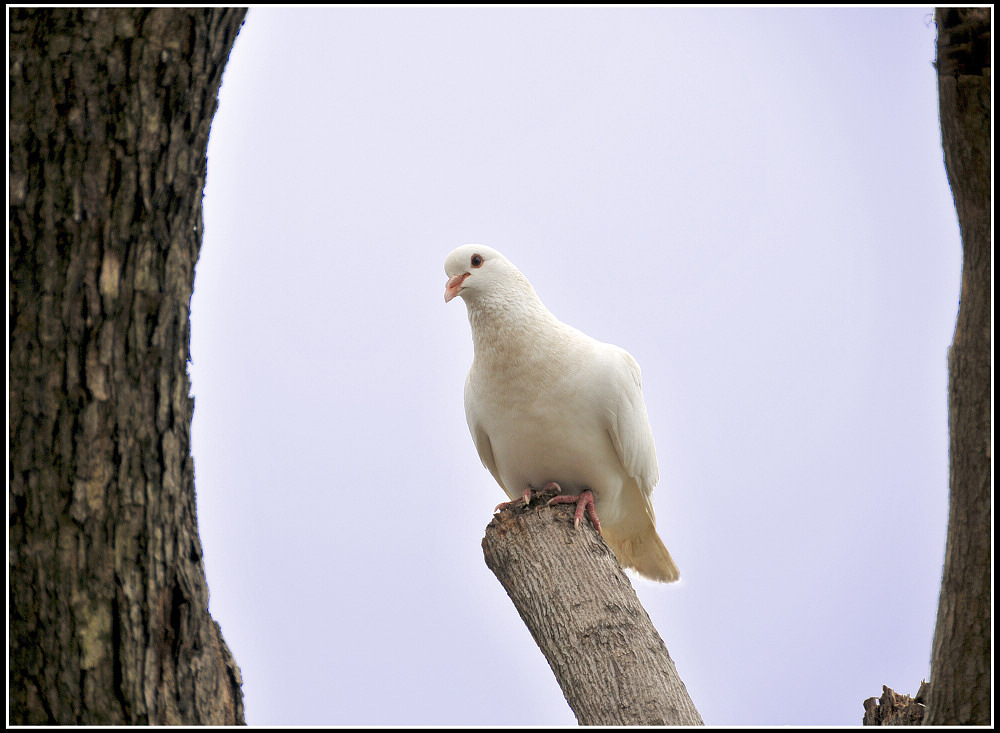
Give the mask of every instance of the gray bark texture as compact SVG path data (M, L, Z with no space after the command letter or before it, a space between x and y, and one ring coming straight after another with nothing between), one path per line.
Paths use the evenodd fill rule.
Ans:
M582 725L700 725L704 724L685 687L666 648L610 548L586 520L574 530L572 505L543 506L554 493L537 493L528 508L517 507L499 512L487 527L483 545L486 562L502 584L551 667L572 710Z
M990 51L991 8L937 8L939 101L944 157L961 230L963 253L961 297L954 337L948 354L949 376L950 487L948 528L943 576L933 643L925 725L991 724L992 661L991 656L991 535L991 420L991 339L992 317L991 288L992 247L991 194L991 84Z
M921 725L925 714L924 696L928 685L924 682L915 698L899 694L884 685L881 698L870 698L863 703L865 711L862 724L867 726L888 725Z
M243 724L241 673L208 611L208 593L196 518L193 462L190 455L189 306L201 236L207 141L224 67L246 11L221 8L9 8L10 171L9 176L9 722L13 724Z

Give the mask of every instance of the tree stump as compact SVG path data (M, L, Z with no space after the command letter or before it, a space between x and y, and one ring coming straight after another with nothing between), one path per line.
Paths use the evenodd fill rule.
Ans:
M699 725L704 724L686 689L665 646L610 548L587 521L574 530L572 506L544 506L554 493L536 493L529 506L503 510L488 525L482 546L487 564L501 582L552 669L569 704L581 725Z

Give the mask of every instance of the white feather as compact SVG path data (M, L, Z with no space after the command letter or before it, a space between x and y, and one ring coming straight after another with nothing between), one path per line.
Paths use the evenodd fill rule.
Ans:
M459 294L467 304L475 353L465 386L466 417L481 460L512 501L521 497L525 489L539 490L549 482L557 482L564 493L577 495L591 489L604 536L623 566L636 569L643 576L667 582L678 579L680 573L656 532L651 498L658 476L654 441L642 395L640 367L625 350L596 340L556 319L545 307L526 278L496 250L480 245L463 245L448 255L444 266L449 279L446 299Z

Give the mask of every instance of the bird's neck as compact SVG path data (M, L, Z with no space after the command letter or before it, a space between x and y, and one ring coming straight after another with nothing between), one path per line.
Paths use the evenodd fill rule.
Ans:
M477 365L487 369L500 368L507 370L531 363L545 352L547 343L558 334L563 326L538 298L528 284L526 289L516 293L496 294L501 297L485 297L469 303L469 316Z

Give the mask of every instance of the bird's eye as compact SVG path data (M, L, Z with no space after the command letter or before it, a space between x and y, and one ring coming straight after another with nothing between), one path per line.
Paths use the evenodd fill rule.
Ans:
M473 268L477 268L481 267L484 261L483 257L478 254L474 254L471 259L471 265Z

